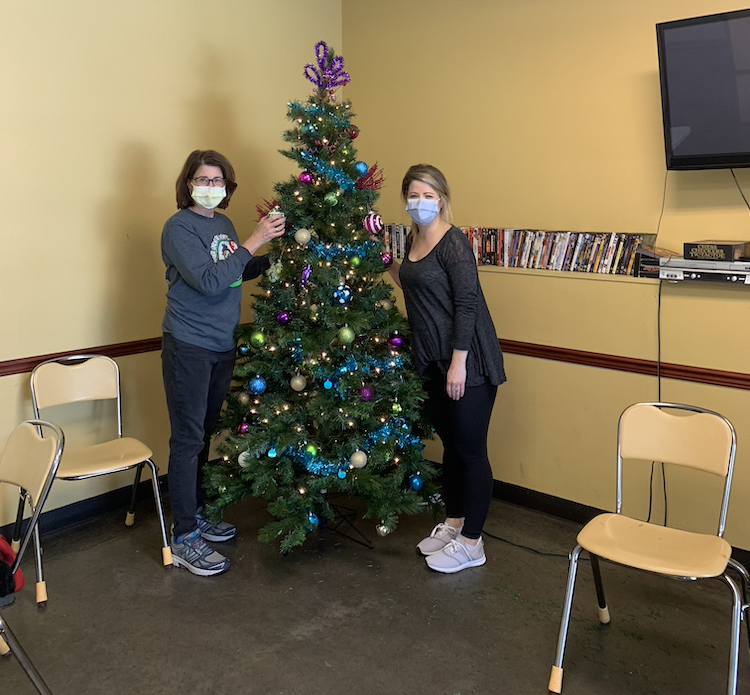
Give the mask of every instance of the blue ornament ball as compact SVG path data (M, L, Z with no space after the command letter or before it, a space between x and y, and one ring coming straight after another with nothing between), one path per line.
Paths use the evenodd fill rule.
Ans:
M324 387L326 390L330 390L333 386L332 380L328 379L323 383Z
M239 355L242 356L246 356L250 354L251 350L250 346L245 343L243 343L238 346L237 350Z
M249 382L247 387L249 392L254 395L258 395L263 393L266 389L267 386L266 381L263 377L259 376L252 377Z
M368 172L369 168L367 164L363 161L357 161L354 165L355 169L360 176L364 176Z
M338 477L341 479L342 479L346 478L347 472L345 469L340 469L337 473Z
M317 515L312 512L310 512L307 517L307 521L306 525L309 530L312 530L318 527L319 519Z
M420 474L412 474L409 479L409 487L414 491L418 491L422 489L424 482Z
M342 305L346 305L351 301L352 297L352 292L351 288L347 285L342 283L343 284L339 284L333 294L334 299L338 304Z

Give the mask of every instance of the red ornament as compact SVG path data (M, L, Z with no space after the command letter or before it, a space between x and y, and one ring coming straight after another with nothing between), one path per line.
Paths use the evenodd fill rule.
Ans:
M385 267L389 267L392 263L393 262L393 258L391 253L387 251L385 251L381 254L381 258Z
M377 214L377 213L370 211L362 223L366 230L372 234L375 234L383 230L383 221L380 215Z
M378 162L372 165L366 173L358 178L355 183L356 188L360 190L367 189L371 189L376 190L382 187L385 177L381 170L378 169Z
M359 130L356 126L352 125L353 126L350 126L349 134L351 139L353 140L357 138L359 134Z

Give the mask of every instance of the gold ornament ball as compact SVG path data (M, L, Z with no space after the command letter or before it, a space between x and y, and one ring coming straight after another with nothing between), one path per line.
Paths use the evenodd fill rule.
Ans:
M246 392L241 392L237 397L238 402L242 405L245 406L249 405L251 399L250 395Z
M311 238L311 234L309 230L305 228L301 228L296 231L294 236L295 240L299 245L304 246L308 244Z
M307 384L306 378L301 375L295 375L290 381L290 385L293 390L300 392L304 390Z
M383 309L388 310L389 310L393 308L393 303L388 299L383 299L385 300L381 300L380 305Z
M364 467L367 463L368 458L366 453L360 450L356 450L350 457L350 465L356 469L360 469Z
M382 537L386 536L391 532L389 528L384 524L380 524L376 526L376 530L378 534Z
M249 451L243 451L238 457L238 463L240 467L244 469L250 467L251 463L251 456Z

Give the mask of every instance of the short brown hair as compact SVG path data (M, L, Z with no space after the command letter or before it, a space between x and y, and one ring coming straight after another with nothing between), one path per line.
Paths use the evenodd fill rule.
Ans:
M446 178L438 168L428 164L418 164L410 167L403 178L401 190L402 199L406 201L410 184L414 181L420 181L432 187L437 193L441 200L442 204L440 208L440 218L447 222L452 222L451 200L450 193Z
M192 198L188 183L193 177L197 169L202 165L215 166L220 168L226 183L226 197L219 203L218 208L227 208L233 193L237 187L234 170L231 164L225 156L214 150L194 150L188 157L176 182L176 200L178 209L184 209L192 206L196 203Z

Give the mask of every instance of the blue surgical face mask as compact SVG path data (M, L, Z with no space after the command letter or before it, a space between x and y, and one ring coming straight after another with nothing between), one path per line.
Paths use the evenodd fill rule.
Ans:
M437 216L439 211L439 199L416 198L407 199L406 209L409 214L415 223L421 225L426 225L433 221Z

